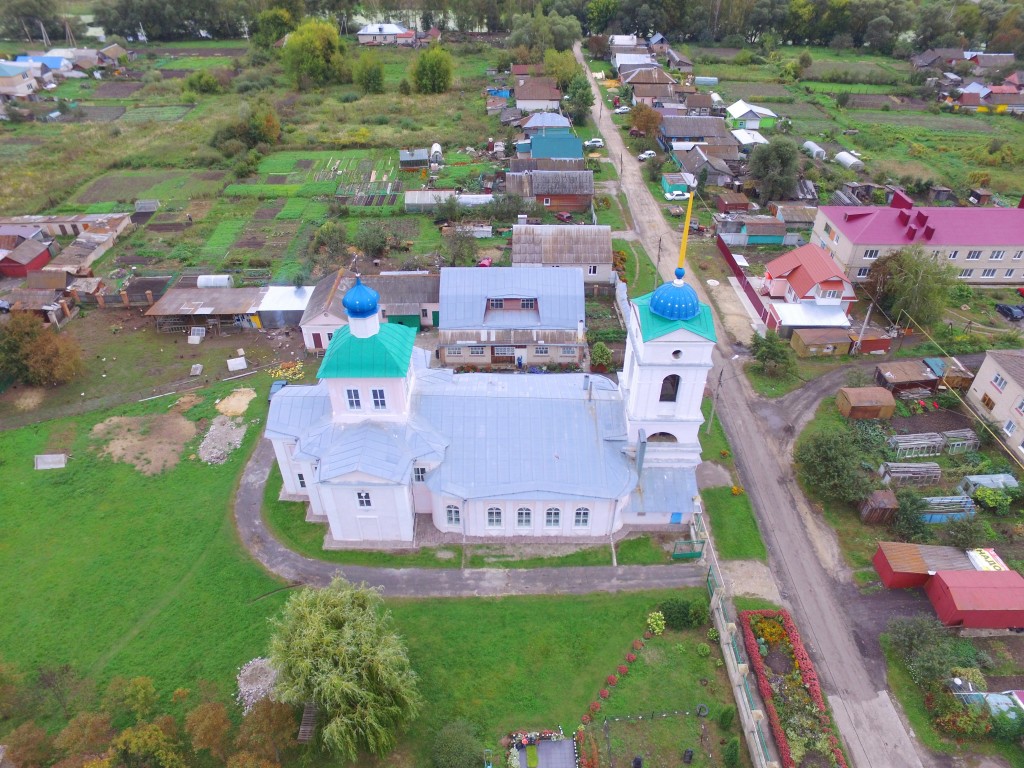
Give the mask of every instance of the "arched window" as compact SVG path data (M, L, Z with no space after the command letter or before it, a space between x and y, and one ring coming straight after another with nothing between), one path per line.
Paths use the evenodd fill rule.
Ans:
M517 527L528 528L532 525L532 512L530 508L526 507L521 507L517 509L517 519L516 521Z
M588 527L590 520L590 510L585 507L580 507L575 510L574 522L574 526L579 528L582 527Z
M677 438L669 432L659 432L651 435L647 438L649 443L674 443L678 442Z
M491 507L487 509L487 527L492 528L497 528L502 526L502 510L498 507Z
M460 509L457 505L448 505L446 508L446 519L447 525L451 526L460 525L461 520Z
M560 527L560 510L556 507L549 507L545 512L545 527Z
M664 378L662 383L660 397L660 402L676 402L680 383L680 376L676 374L672 374Z

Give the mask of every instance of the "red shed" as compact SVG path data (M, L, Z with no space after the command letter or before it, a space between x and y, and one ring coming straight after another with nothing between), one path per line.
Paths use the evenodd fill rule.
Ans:
M1014 571L940 571L925 584L925 591L934 607L940 621L947 626L961 626L969 628L998 629L1024 627L1024 577Z
M974 566L964 551L953 547L924 545L909 543L880 541L872 562L884 586L891 589L924 586L931 576L940 571L975 571Z
M0 277L25 278L29 272L40 270L49 263L52 257L49 243L33 239L24 239L15 249L5 252L0 250Z
M888 353L892 344L893 339L882 331L871 328L865 328L862 334L859 329L850 329L851 340L855 342L860 338L860 346L859 351L864 354L871 353Z
M747 196L740 192L723 192L716 196L716 205L717 209L720 213L739 212L747 212L750 208L750 202Z

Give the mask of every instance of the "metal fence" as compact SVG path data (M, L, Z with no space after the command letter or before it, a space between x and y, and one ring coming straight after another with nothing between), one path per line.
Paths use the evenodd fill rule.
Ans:
M770 329L777 329L779 325L778 321L774 318L761 297L750 283L748 277L736 260L728 245L719 234L716 238L717 248L761 320Z

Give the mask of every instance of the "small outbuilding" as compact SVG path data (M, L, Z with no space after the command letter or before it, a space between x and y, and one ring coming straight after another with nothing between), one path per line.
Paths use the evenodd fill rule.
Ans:
M990 571L944 570L936 573L925 585L925 591L935 610L938 618L944 625L981 629L1004 629L1024 627L1024 578L1014 570Z
M921 361L891 361L876 366L875 380L879 385L897 393L907 393L913 395L923 394L930 395L936 392L939 382L939 377L926 365Z
M894 589L924 586L937 571L974 571L975 567L965 551L954 547L925 545L912 543L880 541L872 562L885 588Z
M849 354L852 342L846 329L840 328L806 328L794 330L791 339L791 345L799 357L823 356L835 356Z
M840 389L836 397L836 404L841 414L847 418L856 419L888 419L893 416L895 409L895 400L891 392L881 387L846 387Z
M854 351L863 354L887 354L891 348L892 342L892 338L882 330L871 328L866 328L862 331L850 332L856 348Z
M813 141L808 140L803 143L802 147L803 151L813 159L818 160L825 160L827 155L824 149Z
M859 508L861 521L867 524L889 524L895 516L899 506L895 493L889 489L879 489L872 492L861 504Z
M429 154L427 148L420 148L408 150L399 150L399 161L400 169L405 170L413 170L427 168L429 165Z
M957 490L965 496L973 496L978 489L982 487L998 490L1016 488L1018 487L1018 482L1014 476L1008 473L998 473L996 474L974 475L968 475L963 478Z
M716 196L715 200L716 208L720 213L741 212L747 212L750 208L750 202L748 197L742 192L722 192Z
M433 143L430 149L429 158L429 162L432 164L440 165L444 163L442 149L440 143Z
M976 375L952 357L933 357L924 359L924 363L940 380L941 384L952 389L965 390L969 388Z
M834 158L835 162L836 162L845 168L856 171L864 170L865 166L861 160L849 152L844 151L836 154Z

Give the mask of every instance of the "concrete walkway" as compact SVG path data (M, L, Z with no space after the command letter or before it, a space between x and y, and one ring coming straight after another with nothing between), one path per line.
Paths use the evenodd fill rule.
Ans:
M235 500L235 516L238 532L245 547L268 571L292 584L326 585L336 573L342 572L347 579L383 587L385 595L392 597L489 597L511 595L552 594L584 594L594 592L619 592L703 586L706 580L706 568L689 565L545 568L537 569L509 569L405 568L399 569L346 566L308 558L287 548L273 536L262 517L262 503L266 482L275 458L271 442L262 438L245 468Z

